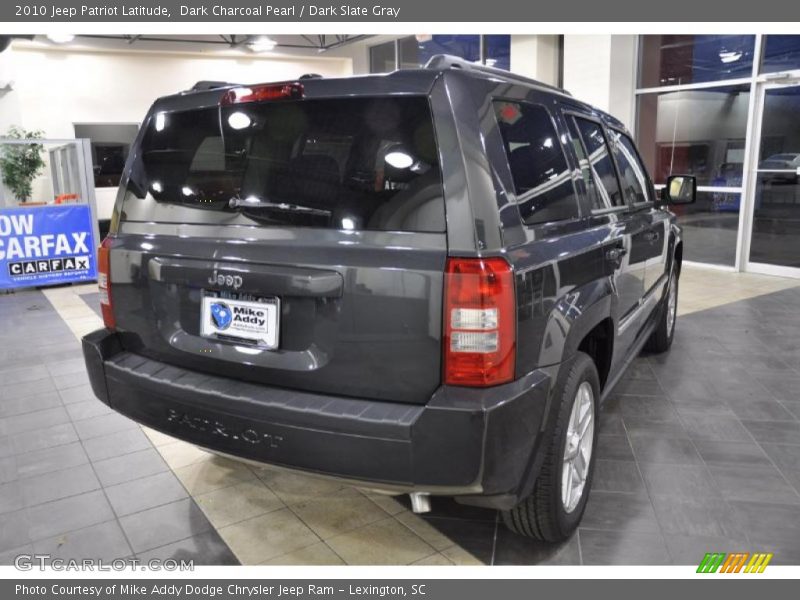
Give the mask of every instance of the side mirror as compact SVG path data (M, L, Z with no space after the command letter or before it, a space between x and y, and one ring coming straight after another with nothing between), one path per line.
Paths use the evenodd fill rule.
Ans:
M695 177L690 175L672 175L667 178L666 184L662 191L662 200L664 204L671 205L680 205L691 204L696 201L696 191L697 185Z

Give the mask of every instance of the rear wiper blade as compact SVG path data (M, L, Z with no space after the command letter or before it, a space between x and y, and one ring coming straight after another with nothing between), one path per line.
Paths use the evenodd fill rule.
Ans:
M229 207L236 209L263 209L306 214L318 216L325 216L327 217L331 215L331 211L290 203L274 202L252 198L243 198L234 197L229 200Z

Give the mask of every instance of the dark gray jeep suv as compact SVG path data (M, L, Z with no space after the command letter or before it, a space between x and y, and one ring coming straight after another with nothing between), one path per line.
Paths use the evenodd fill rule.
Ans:
M453 495L462 503L501 509L512 530L548 541L562 540L575 529L583 512L592 478L599 404L643 347L664 352L672 342L682 251L681 231L664 205L694 200L694 179L675 175L659 197L623 124L562 91L515 75L440 56L423 69L344 79L301 78L294 82L245 86L204 82L190 91L157 100L147 116L126 165L109 233L99 252L103 328L83 338L83 350L95 394L113 409L143 424L218 453L336 478L367 488L410 494L415 511L427 510L430 495Z

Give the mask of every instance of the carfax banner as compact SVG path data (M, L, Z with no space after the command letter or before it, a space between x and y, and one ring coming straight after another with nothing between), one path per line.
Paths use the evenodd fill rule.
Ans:
M89 205L69 205L65 206L43 206L0 209L0 289L50 285L97 280L96 245L94 238L91 211Z

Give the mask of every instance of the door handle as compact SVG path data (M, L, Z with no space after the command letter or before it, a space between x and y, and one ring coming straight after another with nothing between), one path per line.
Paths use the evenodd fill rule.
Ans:
M659 232L655 231L650 231L646 233L645 232L644 238L649 242L655 242L659 240L660 236Z
M616 263L618 267L621 260L627 253L627 249L620 247L615 247L607 250L605 254L606 259L610 262Z

